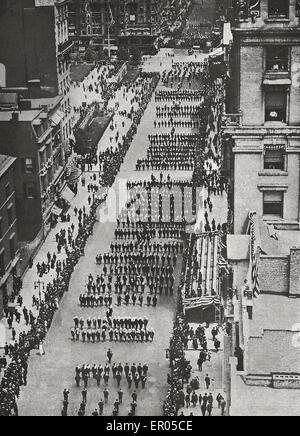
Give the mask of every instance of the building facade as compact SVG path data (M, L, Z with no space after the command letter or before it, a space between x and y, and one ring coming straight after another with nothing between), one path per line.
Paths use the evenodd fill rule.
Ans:
M7 298L17 272L18 263L19 259L18 254L18 235L17 228L16 207L15 196L14 179L15 163L16 159L9 156L0 155L0 318L2 314L4 302Z
M226 125L224 132L229 154L233 154L233 165L231 173L234 174L231 186L235 233L244 233L246 229L248 211L255 208L259 216L263 217L269 222L289 224L293 229L299 227L300 163L300 113L298 109L300 105L300 41L299 2L295 0L261 0L248 3L248 9L244 7L245 2L240 2L235 8L236 12L233 31L233 43L231 55L231 90L227 107Z
M68 32L68 4L66 0L26 0L18 1L2 0L0 12L0 79L3 89L9 91L15 91L32 99L54 97L61 94L61 110L64 114L62 125L62 138L66 147L71 133L71 114L69 93L70 87L70 79L69 56L72 49L72 43L69 39Z
M2 153L16 157L15 170L15 182L19 237L20 241L32 241L42 229L44 233L55 219L55 207L65 186L65 163L64 148L62 138L62 124L63 114L60 110L61 96L48 99L21 100L20 105L27 109L8 111L0 111L0 148Z
M229 412L234 416L250 410L257 394L274 401L273 406L280 407L270 388L300 389L300 370L297 346L294 341L300 301L299 287L300 279L299 255L300 251L300 98L300 6L298 0L256 0L240 1L236 0L229 7L233 38L229 58L228 96L224 118L224 145L226 168L231 179L230 188L230 198L232 210L232 233L227 240L227 257L232 269L223 297L225 318L228 334L225 338L225 371L229 379L227 387ZM238 398L243 398L242 406Z
M157 0L138 0L134 1L106 0L69 0L69 32L70 36L76 43L79 48L83 49L89 46L92 46L102 50L108 50L109 46L113 50L120 48L129 49L133 47L137 47L145 52L151 51L156 34L156 28L158 13L158 4Z

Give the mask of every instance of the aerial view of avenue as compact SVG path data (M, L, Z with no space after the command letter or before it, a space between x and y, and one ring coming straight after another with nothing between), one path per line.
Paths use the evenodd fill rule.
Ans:
M0 416L94 416L115 420L153 417L191 419L213 416L300 416L300 0L0 0Z

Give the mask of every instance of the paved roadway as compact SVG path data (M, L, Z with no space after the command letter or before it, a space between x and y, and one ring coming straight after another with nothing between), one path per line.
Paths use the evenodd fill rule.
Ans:
M83 292L85 283L90 272L95 276L100 272L94 262L95 256L100 252L107 252L113 238L115 219L108 222L99 222L95 227L93 236L89 241L85 251L85 255L75 269L68 294L64 297L45 341L45 356L41 357L33 353L29 361L28 386L22 389L19 401L19 414L25 416L52 416L59 415L62 407L62 389L67 388L71 389L69 415L76 415L81 399L81 392L75 388L74 371L76 364L105 364L107 350L110 344L93 344L73 343L70 338L70 329L73 325L73 317L77 315L84 318L100 314L105 317L105 309L81 309L78 305L79 294ZM147 362L150 368L147 389L139 392L137 415L162 415L162 404L166 394L167 384L168 362L165 355L172 329L175 302L172 297L163 297L157 308L116 308L113 316L147 316L150 320L150 325L157 333L153 344L112 344L114 355L113 361L125 363L142 363ZM147 110L123 165L114 185L110 190L107 202L110 207L106 215L112 216L111 208L117 198L123 206L126 200L120 187L123 181L149 178L151 172L135 172L136 159L146 156L148 144L148 134L154 131L153 123L155 118L155 107L154 98ZM162 71L172 66L172 61L165 50L144 62L145 71ZM102 396L103 386L99 389L91 385L88 396L87 415L93 411ZM25 298L26 306L30 307L29 303L35 271L31 269L23 281L27 291ZM87 191L81 187L78 195L72 202L71 215L75 206L85 204L87 200ZM38 260L44 260L46 252L54 247L54 232L52 232L38 256ZM109 387L111 393L109 406L105 410L105 414L111 415L116 397L116 386L111 380ZM124 404L121 408L121 415L127 415L131 394L124 385ZM191 57L183 50L174 50L174 61L190 61ZM106 148L111 140L109 128L99 144L99 150ZM114 102L119 101L123 109L130 105L130 98L125 100L119 91ZM188 172L170 172L173 179L188 178L192 175ZM116 115L115 122L119 127L123 118ZM177 278L180 271L180 263L178 263ZM126 122L124 132L130 127ZM200 55L197 60L203 59L205 55Z
M93 363L106 363L106 355L109 343L97 344L72 343L70 339L70 329L73 324L73 317L77 315L86 318L102 311L103 317L106 315L104 309L80 309L78 305L78 296L83 290L87 277L90 272L95 275L99 272L94 262L95 256L100 252L108 252L115 227L115 222L99 223L95 226L93 238L89 240L84 257L76 268L71 281L69 293L65 295L60 308L56 315L44 345L46 354L42 357L33 353L29 361L28 384L26 388L22 388L19 403L19 409L20 415L47 416L60 415L62 400L62 391L65 387L71 389L69 415L77 414L81 396L80 392L74 386L74 371L76 364ZM115 310L114 316L132 315L147 316L150 320L150 325L157 333L153 344L113 344L114 360L118 362L141 363L147 362L150 368L148 385L146 390L139 393L139 402L138 415L162 415L162 405L167 389L166 383L168 370L168 362L165 356L165 350L168 346L172 328L175 303L171 297L163 297L157 308L136 308L130 307L129 311L123 307ZM155 106L153 101L148 108L116 181L109 193L108 204L112 204L119 189L120 180L136 179L135 165L138 158L146 154L148 142L146 133L153 129L153 123L155 115ZM102 396L102 391L93 386L89 391L89 399L87 407L87 414L92 412ZM111 415L113 409L112 405L115 400L116 387L110 381L111 399L111 405L105 409L105 414ZM130 400L129 393L124 385L125 395L121 415L126 415ZM167 67L169 59L162 55L162 68ZM106 134L99 145L101 149L107 142ZM84 203L84 192L80 191L79 197ZM151 68L156 71L156 58ZM143 178L143 174L139 172L138 177ZM187 177L183 172L179 177ZM76 198L72 206L77 204ZM28 273L34 275L33 270Z

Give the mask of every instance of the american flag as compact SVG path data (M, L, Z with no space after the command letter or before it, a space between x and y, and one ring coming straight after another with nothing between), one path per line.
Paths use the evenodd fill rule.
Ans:
M220 255L219 258L218 263L218 267L221 269L223 269L229 274L231 270L231 267L225 259Z
M221 304L221 300L220 296L202 296L204 297L199 297L188 299L188 298L183 300L184 305L186 309L190 309L200 307L206 307L212 305L219 305Z
M253 257L252 262L252 281L253 295L256 299L260 292L259 273L259 267L258 262L259 264L259 257L257 252Z

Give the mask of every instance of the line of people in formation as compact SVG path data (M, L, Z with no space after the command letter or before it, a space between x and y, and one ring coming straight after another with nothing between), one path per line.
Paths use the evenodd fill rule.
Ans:
M86 329L82 330L78 328L77 329L71 328L71 337L74 342L80 340L84 343L97 343L109 341L110 342L141 342L141 343L154 341L155 333L153 329L148 330L143 328L119 328L108 327L107 329L105 325L100 329Z
M179 82L182 84L184 80L188 82L192 79L195 79L199 81L203 81L203 76L208 66L208 61L200 62L190 61L192 62L181 63L183 62L174 62L171 70L165 70L162 74L162 80L165 86L173 83Z
M101 384L102 379L105 386L108 386L110 378L117 381L117 383L119 388L124 376L128 384L128 388L131 389L134 382L135 388L138 389L142 381L142 387L145 388L144 384L147 382L149 367L146 363L137 365L134 363L130 365L126 362L125 364L119 363L108 364L103 365L99 364L89 365L88 364L80 366L78 365L75 369L75 378L76 386L79 387L83 384L84 388L88 388L92 381L94 379L98 388ZM108 352L109 356L112 353L110 349Z
M109 327L130 329L132 328L139 329L146 329L148 325L149 321L146 317L142 318L142 317L137 318L131 317L118 317L114 318L102 319L100 316L91 318L90 316L86 319L75 316L73 319L75 329L80 328L82 331L86 326L88 330L89 329L99 329L104 328L107 330Z
M148 239L148 240L156 238L163 239L179 239L179 240L183 239L185 234L184 230L181 230L177 228L172 228L171 225L167 227L163 224L161 229L146 229L144 228L135 230L127 229L115 229L115 239L119 240L136 239L139 241L143 240ZM144 223L141 224L144 225Z
M173 133L151 134L148 135L148 140L149 138L150 145L164 145L168 146L177 145L177 146L182 144L186 145L190 145L196 143L202 144L205 139L203 135L194 133L178 133L178 134L173 131Z
M199 101L199 102L203 100L203 91L199 90L160 90L155 93L155 101L158 102L162 102L171 101L169 102L178 101L191 101L189 102Z
M108 278L108 283L90 284L88 289L88 293L96 295L107 291L112 292L114 287L114 292L120 296L124 295L125 303L129 303L130 292L132 293L131 298L134 305L137 303L136 294L141 293L143 295L148 288L151 295L159 293L162 294L165 288L167 294L168 293L172 294L174 290L175 280L173 259L171 259L169 263L160 264L152 263L153 264L143 263L138 261L123 265L111 266L109 270L106 265L103 268L104 277ZM113 277L117 280L113 283Z
M129 392L134 384L135 389L130 396L132 401L130 405L128 416L135 416L138 405L138 388L145 389L148 381L148 376L149 366L145 363L136 365L134 362L132 365L119 363L111 365L111 360L113 353L109 348L108 354L110 363L105 365L78 365L75 369L75 379L76 387L80 388L82 382L83 386L81 393L82 399L78 412L78 416L86 416L86 408L88 401L89 393L88 388L92 379L95 380L97 388L101 387L102 379L104 384L103 396L100 400L96 409L92 412L91 416L103 416L109 406L111 393L108 387L110 379L115 380L117 384L117 397L113 402L113 407L112 416L118 416L120 413L120 409L124 401L124 391L121 386L123 375L125 376L128 386ZM64 389L63 394L63 405L61 413L62 416L68 416L69 401L70 389Z
M108 294L104 295L105 296L100 295L88 294L80 294L79 303L80 307L85 308L91 308L106 307L110 308L112 304L107 302L111 299L112 301L112 296ZM134 294L130 294L129 291L126 291L122 299L122 295L118 295L116 301L116 306L120 307L124 305L128 307L131 303L135 307L138 301L139 306L143 307L144 303L144 299L143 295L139 295L138 297ZM158 298L156 294L153 296L147 294L145 303L147 307L151 307L156 308L158 303ZM168 288L166 288L165 292L168 292Z
M156 109L156 118L167 118L186 117L190 118L191 117L195 117L200 118L203 114L203 110L201 106L202 105L186 105L174 104L173 106L169 106L166 104L163 106L158 106Z
M121 252L126 253L130 253L134 251L141 251L146 253L165 253L174 254L178 255L183 253L183 243L178 241L174 242L157 242L149 243L144 241L140 242L136 242L124 243L119 243L113 242L111 245L111 251L119 253Z
M107 274L107 272L119 274L126 273L125 266L128 268L127 272L131 273L131 268L136 269L138 273L141 272L141 266L147 274L154 266L160 265L166 268L167 272L172 274L174 270L173 268L177 262L177 256L163 253L152 254L148 254L140 252L135 253L119 253L107 254L109 253L99 254L96 258L96 265L103 265L103 274L97 276L95 284L100 285L105 282L104 278ZM93 278L91 277L88 285L90 289L93 288ZM109 271L107 265L111 265Z
M150 180L130 181L127 182L127 189L131 191L137 188L145 190L147 192L154 188L161 188L166 187L171 190L173 187L192 187L193 185L192 181L184 179L180 180L172 179L169 173L166 178L162 172L159 179L152 173Z
M105 283L105 277L108 277L110 283L112 283L112 275L115 274L120 276L124 274L125 276L128 275L142 274L143 273L147 275L155 273L155 268L160 267L167 274L172 275L177 262L177 257L173 255L161 253L154 254L138 252L130 254L123 253L106 254L104 259L101 254L97 256L96 263L103 266L102 270L102 274L97 276L96 281L90 281L88 284L88 290L93 289L95 286L101 288L101 284ZM123 277L123 284L126 285L129 280ZM117 278L117 283L122 283L122 280ZM145 281L145 279L140 278L142 285ZM103 259L103 265L101 264Z
M199 129L201 123L199 120L193 121L195 120L174 120L172 117L171 119L167 121L167 120L156 121L155 120L153 124L155 129L159 128L172 128L170 127L182 128Z
M137 171L144 171L163 170L167 171L171 170L178 171L176 170L185 171L192 171L194 168L194 159L186 160L186 157L184 162L179 162L177 157L173 159L166 158L164 162L160 162L159 158L154 158L150 160L146 159L139 159L136 165Z
M157 229L159 238L167 239L171 239L170 235L174 234L173 232L177 230L184 230L186 224L181 221L179 222L163 222L156 220L152 220L148 222L136 221L131 221L129 217L128 210L125 214L121 213L120 215L120 219L117 220L117 228L125 227L132 228L141 229L146 232L152 232L151 235L155 235L153 237L157 235L152 231Z

